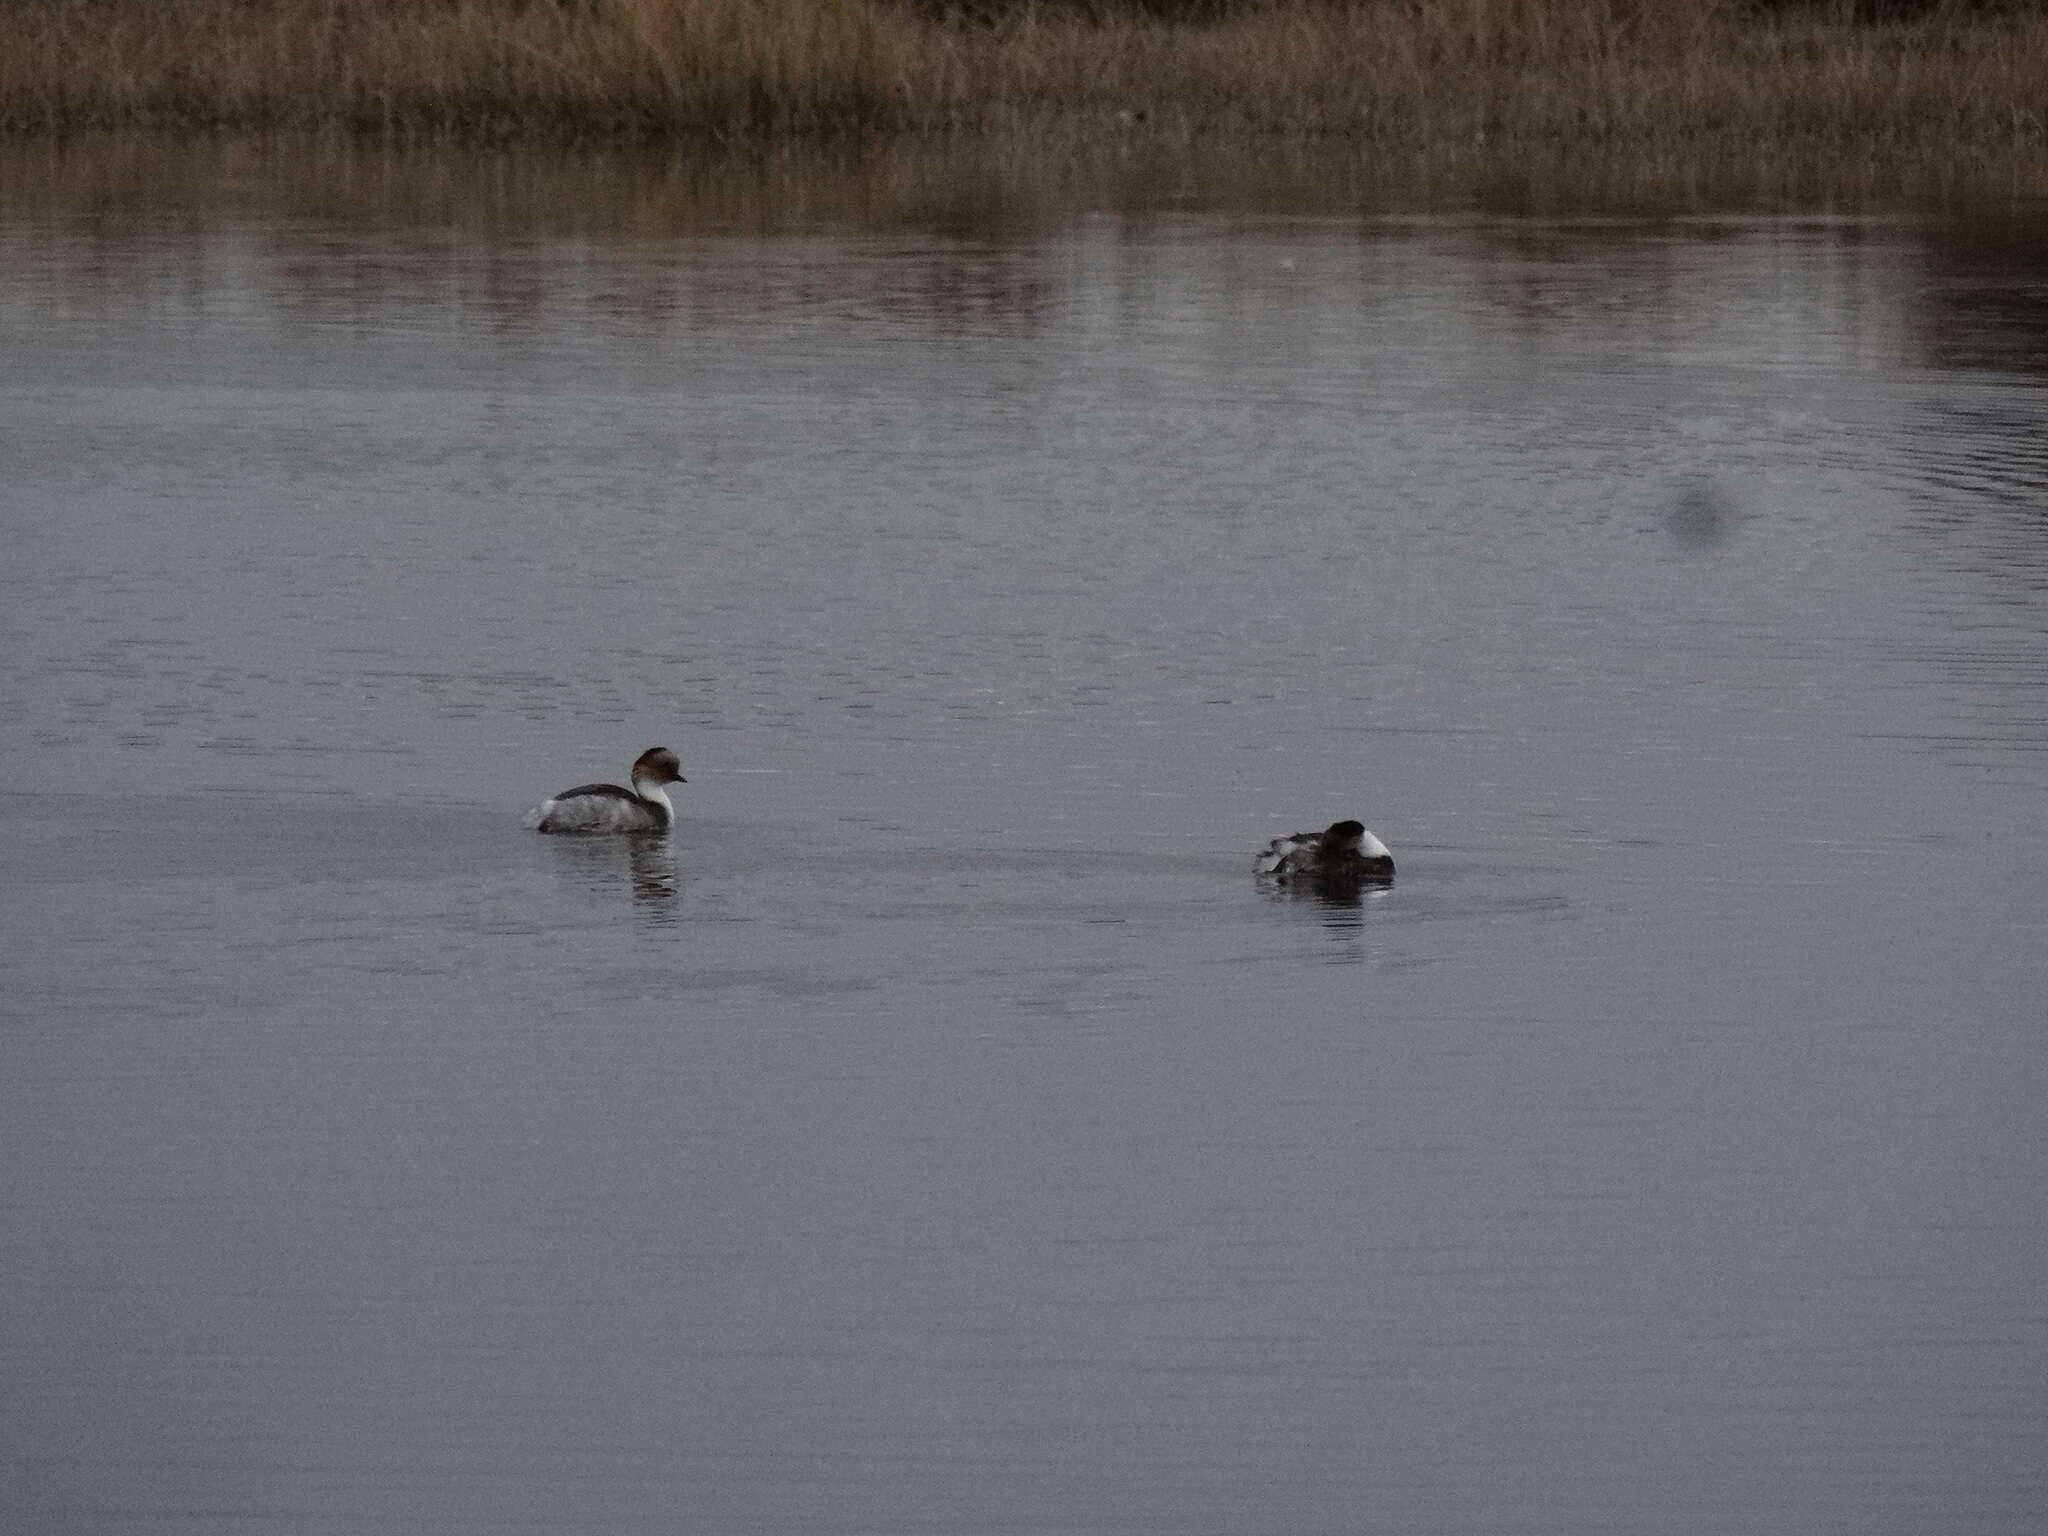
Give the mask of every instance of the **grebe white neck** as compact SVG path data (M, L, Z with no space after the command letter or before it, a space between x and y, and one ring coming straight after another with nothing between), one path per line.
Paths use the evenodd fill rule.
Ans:
M674 808L662 784L650 778L636 776L633 781L634 792L643 800L656 807L667 825L673 825L675 818Z

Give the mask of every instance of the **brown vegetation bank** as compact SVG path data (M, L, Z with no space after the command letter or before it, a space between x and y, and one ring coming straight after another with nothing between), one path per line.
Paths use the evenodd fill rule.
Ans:
M0 0L0 128L17 135L114 127L349 132L400 140L773 139L1001 132L1331 136L1378 144L1929 148L2040 143L2048 115L2048 17L2038 5L2000 12L1946 0L1788 4L1749 0L804 0Z

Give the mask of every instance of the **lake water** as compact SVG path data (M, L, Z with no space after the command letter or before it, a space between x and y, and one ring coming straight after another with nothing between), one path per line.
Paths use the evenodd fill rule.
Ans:
M1236 179L1166 162L1062 191L996 166L313 158L200 148L10 152L0 205L0 719L4 888L0 1521L10 1533L781 1533L2032 1536L2048 1511L2048 257L2048 201L2000 189L1840 196L1381 181L1355 167ZM540 839L519 814L661 742L683 753L682 821L668 842ZM1261 887L1249 859L1268 837L1360 817L1400 860L1392 888L1323 898Z

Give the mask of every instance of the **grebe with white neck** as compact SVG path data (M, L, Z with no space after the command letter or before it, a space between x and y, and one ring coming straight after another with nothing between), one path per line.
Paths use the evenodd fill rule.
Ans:
M1341 879L1391 881L1395 872L1394 861L1386 845L1354 819L1336 822L1320 833L1298 833L1273 840L1255 860L1255 873L1283 880L1294 877L1328 880Z
M630 789L607 783L585 784L557 793L526 814L525 825L541 833L594 835L630 833L666 833L674 824L674 808L665 791L665 785L685 782L676 752L660 746L646 751L632 764Z

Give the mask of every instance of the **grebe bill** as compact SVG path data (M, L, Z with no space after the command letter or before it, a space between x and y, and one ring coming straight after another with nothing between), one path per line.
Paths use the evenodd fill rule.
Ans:
M676 752L659 746L642 753L631 768L631 790L609 783L584 784L558 793L526 813L525 825L542 833L575 834L662 833L674 826L674 808L663 786L685 782Z
M1355 820L1338 821L1320 833L1298 833L1273 840L1255 859L1254 873L1285 879L1290 876L1348 877L1391 881L1396 870L1388 847Z

